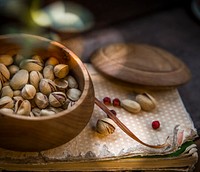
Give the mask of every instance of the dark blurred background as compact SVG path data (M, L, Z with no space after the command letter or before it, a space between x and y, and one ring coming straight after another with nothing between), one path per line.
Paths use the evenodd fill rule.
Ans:
M182 60L189 68L192 74L192 78L190 82L178 88L184 104L191 117L198 132L200 135L200 46L200 0L124 0L120 1L110 0L100 0L102 1L86 0L83 1L79 0L40 0L0 0L0 34L17 33L26 33L40 35L60 42L67 46L71 49L81 58L83 62L90 62L91 54L97 49L108 44L118 42L125 42L144 43L157 46L166 50L172 53ZM200 145L199 141L196 142Z

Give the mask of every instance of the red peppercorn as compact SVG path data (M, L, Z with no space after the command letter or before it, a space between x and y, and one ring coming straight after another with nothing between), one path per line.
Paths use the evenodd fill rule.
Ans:
M109 111L113 113L111 114L114 114L116 117L117 114L115 110L111 110ZM108 114L107 117L109 118Z
M103 99L103 103L106 105L111 105L111 99L108 97L104 97Z
M154 129L158 129L160 126L160 122L158 121L153 121L152 124L152 128Z
M113 99L113 106L119 107L121 102L120 101L118 98L114 98L116 99Z

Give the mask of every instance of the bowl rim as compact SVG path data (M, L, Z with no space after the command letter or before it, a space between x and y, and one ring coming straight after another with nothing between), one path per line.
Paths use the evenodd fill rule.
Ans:
M71 57L75 60L79 67L80 67L83 74L84 84L82 93L79 99L76 103L76 104L71 107L70 108L57 113L55 114L57 115L48 116L32 117L28 116L16 115L12 114L8 114L0 112L0 116L3 115L12 118L23 120L34 121L38 121L49 120L61 117L65 115L66 115L66 111L69 115L69 113L74 111L85 99L90 88L90 78L89 73L86 68L82 61L79 58L79 57L68 48L62 44L58 42L41 36L29 34L22 33L16 34L8 34L0 35L0 42L2 39L11 38L9 39L16 38L25 39L26 37L31 38L32 38L47 42L47 43L52 44L60 48Z

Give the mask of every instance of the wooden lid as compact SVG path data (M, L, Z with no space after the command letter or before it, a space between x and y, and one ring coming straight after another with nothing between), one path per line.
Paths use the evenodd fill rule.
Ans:
M158 87L166 87L177 86L188 82L191 77L190 71L183 62L176 57L170 53L160 48L144 44L130 44L121 43L117 44L112 44L105 47L101 48L94 53L91 59L92 64L96 69L104 74L117 79L131 83L140 85Z

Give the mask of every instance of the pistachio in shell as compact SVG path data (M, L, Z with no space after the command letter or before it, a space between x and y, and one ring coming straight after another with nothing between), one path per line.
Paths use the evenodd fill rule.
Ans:
M67 91L67 96L70 100L75 101L76 101L80 98L81 94L81 91L80 90L75 88L72 88Z
M12 64L13 63L13 59L11 55L5 54L4 55L0 55L0 63L5 64L3 65L8 66Z
M18 100L15 105L14 113L18 115L29 116L30 116L31 109L31 105L29 101L27 100Z
M52 92L54 93L50 93L49 98L49 102L51 106L55 107L59 107L63 106L67 98L65 94L62 92Z
M55 83L51 80L49 79L41 79L39 84L39 88L40 92L41 92L46 95L50 95L49 94L56 91L57 90L56 87Z
M30 84L27 84L22 88L21 95L24 99L29 99L27 100L32 99L33 99L36 93L36 90L34 86Z
M106 135L112 134L115 130L116 126L116 125L112 119L108 118L102 118L104 119L99 119L96 124L96 131L101 134Z
M8 86L4 86L1 91L1 97L8 96L12 98L14 94L13 91L9 85Z
M52 80L54 80L55 76L54 75L54 67L52 65L48 65L46 66L45 66L43 70L43 74L44 78Z
M40 61L32 59L25 59L27 60L23 60L20 64L20 68L23 69L27 70L28 72L35 71L41 71L43 68L43 63L40 62Z
M46 66L49 65L55 66L55 65L59 64L59 62L57 58L53 57L49 57L46 62L45 64Z
M127 99L125 99L121 101L121 106L126 110L132 113L139 113L141 110L141 108L140 104L135 101Z
M78 84L76 80L73 76L69 75L66 77L66 79L68 83L69 88L78 88Z
M147 93L144 93L140 94L136 95L136 96L135 100L140 104L141 108L145 111L150 111L156 108L157 103L154 97Z
M7 108L1 108L0 111L0 113L9 114L13 114L14 113L13 109Z
M0 63L0 82L4 83L5 82L9 80L10 78L10 73L7 67L2 63Z
M0 101L0 109L3 108L8 108L12 109L14 107L14 103L11 97L7 96L5 96L1 98Z
M8 69L10 73L11 77L12 76L19 71L19 67L15 65L12 65L8 67Z
M31 71L30 73L29 80L30 84L34 86L37 91L39 90L39 83L42 78L43 80L43 75L38 71Z
M62 79L56 78L54 81L56 85L56 86L59 90L63 90L67 89L68 85L68 82L64 79Z
M59 78L65 78L69 72L69 66L65 64L59 64L55 66L54 69L54 75Z
M43 116L51 116L56 114L57 113L50 109L43 109L40 111L40 115Z
M29 75L28 71L23 69L20 70L12 77L10 81L10 85L13 90L18 90L24 87L24 85L28 83Z
M37 106L38 107L41 109L42 109L46 108L49 104L49 102L48 97L44 94L40 92L36 93L36 94L34 98L35 103Z

